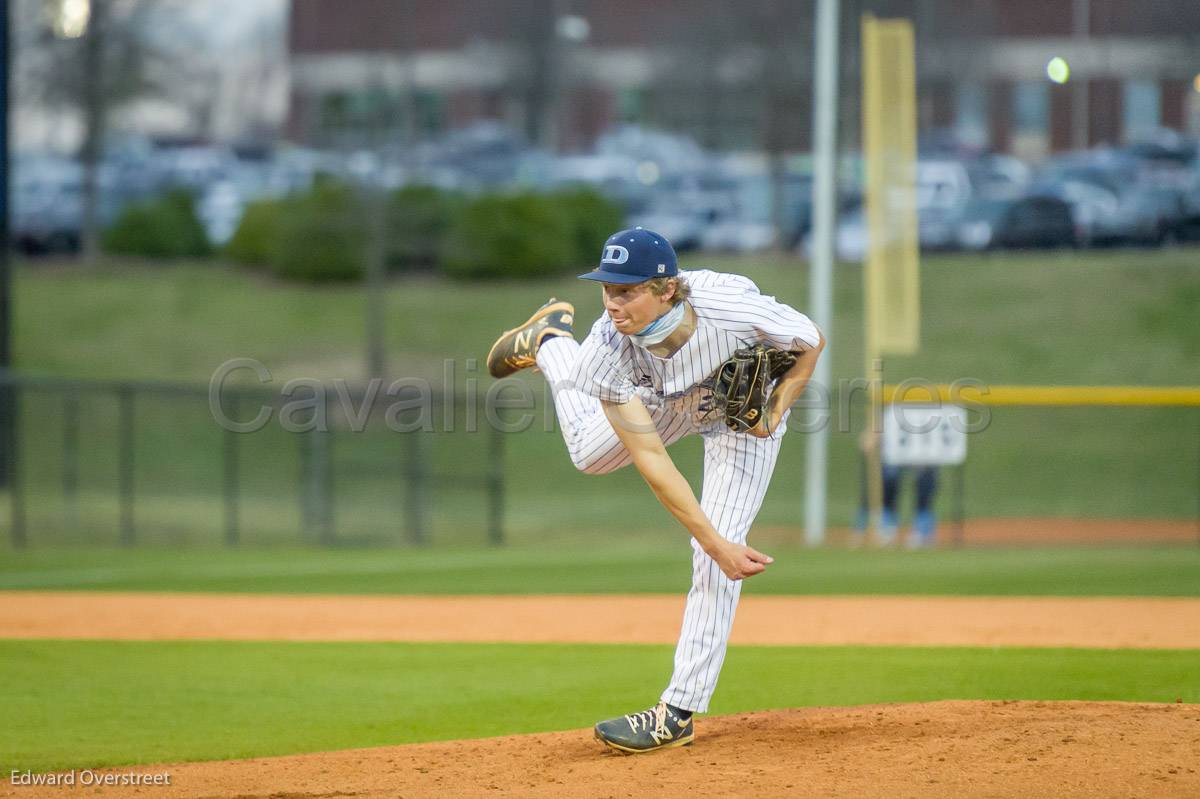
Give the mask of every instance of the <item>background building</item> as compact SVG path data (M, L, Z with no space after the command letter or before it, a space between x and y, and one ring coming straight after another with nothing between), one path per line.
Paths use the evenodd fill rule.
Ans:
M461 0L413 0L400 7L385 0L365 0L349 5L331 0L292 0L289 39L293 78L288 128L291 137L314 143L345 132L347 118L388 109L397 126L417 136L487 119L512 123L537 142L568 150L583 147L613 122L636 122L688 133L712 148L808 150L811 87L811 3L752 0L734 5L713 0L665 0L651 4L622 0L502 0L484 5ZM1035 158L1052 151L1138 139L1161 127L1200 131L1200 4L1183 0L1149 0L1135 4L1111 0L866 0L843 3L843 82L857 85L858 18L863 13L913 18L917 34L921 128L923 132L950 131L965 143ZM844 138L857 137L856 91L843 92ZM1047 63L1062 58L1071 73L1059 84L1047 77Z

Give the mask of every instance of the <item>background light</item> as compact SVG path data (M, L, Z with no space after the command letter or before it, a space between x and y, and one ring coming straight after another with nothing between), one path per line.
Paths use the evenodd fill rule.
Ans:
M1200 74L1197 74L1194 78L1193 83L1193 87L1196 92L1200 94Z
M79 38L86 32L90 16L90 0L62 0L59 4L53 17L52 24L55 35L61 38Z
M650 186L658 182L660 175L660 170L658 165L652 161L643 161L638 164L636 170L636 174L639 181L644 185Z
M1054 57L1047 63L1046 72L1049 79L1053 82L1059 84L1065 84L1069 78L1070 70L1067 61L1061 57Z
M574 15L563 15L556 20L556 29L559 37L568 41L579 43L587 41L590 35L590 23L586 18Z

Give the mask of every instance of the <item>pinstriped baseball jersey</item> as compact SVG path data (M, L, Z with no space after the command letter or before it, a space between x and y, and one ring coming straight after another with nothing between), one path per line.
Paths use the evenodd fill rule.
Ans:
M682 347L667 359L654 356L615 329L607 315L600 317L582 344L566 337L554 337L540 347L535 359L551 386L562 435L574 466L589 474L606 474L633 461L603 412L600 400L623 403L636 395L645 403L661 439L668 446L689 434L698 433L704 438L704 473L700 507L719 534L729 540L744 544L767 490L786 428L786 416L771 437L763 439L726 428L718 410L710 407L712 374L736 349L760 341L797 352L817 347L821 337L816 327L806 316L760 292L751 280L740 276L708 271L679 272L692 289L688 301L696 313L696 329ZM723 663L742 582L729 580L693 539L693 582L688 594L671 680L660 698L674 706L699 713L707 709Z
M571 380L578 389L600 400L625 403L636 393L647 406L664 406L675 413L690 417L693 430L702 430L722 420L711 402L712 378L718 367L738 349L761 341L783 350L801 351L817 347L820 338L816 327L805 315L761 292L751 280L739 275L703 270L679 272L691 289L688 301L696 315L696 330L679 350L667 358L656 357L617 331L607 313L599 318L583 343Z

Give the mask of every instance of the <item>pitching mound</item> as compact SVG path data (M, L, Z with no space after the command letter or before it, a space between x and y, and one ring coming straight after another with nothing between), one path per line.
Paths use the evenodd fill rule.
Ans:
M1117 796L1200 797L1200 706L1119 703L959 702L787 710L700 719L695 746L642 756L626 756L607 751L586 730L379 748L251 760L137 768L138 773L170 772L172 788L88 788L88 796L237 797L241 799L297 799L301 797L560 796L695 796L695 788L710 796L933 797L1037 796L1078 797ZM24 797L61 797L73 788L5 788L0 794Z

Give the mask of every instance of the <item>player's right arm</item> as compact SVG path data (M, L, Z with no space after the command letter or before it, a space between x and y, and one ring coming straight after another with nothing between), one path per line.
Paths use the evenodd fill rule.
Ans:
M630 453L634 464L660 502L692 535L700 546L718 565L729 579L738 580L762 572L773 559L747 546L728 541L718 533L702 509L689 484L674 464L654 425L649 413L639 398L635 396L623 403L601 401L605 413L618 437Z

